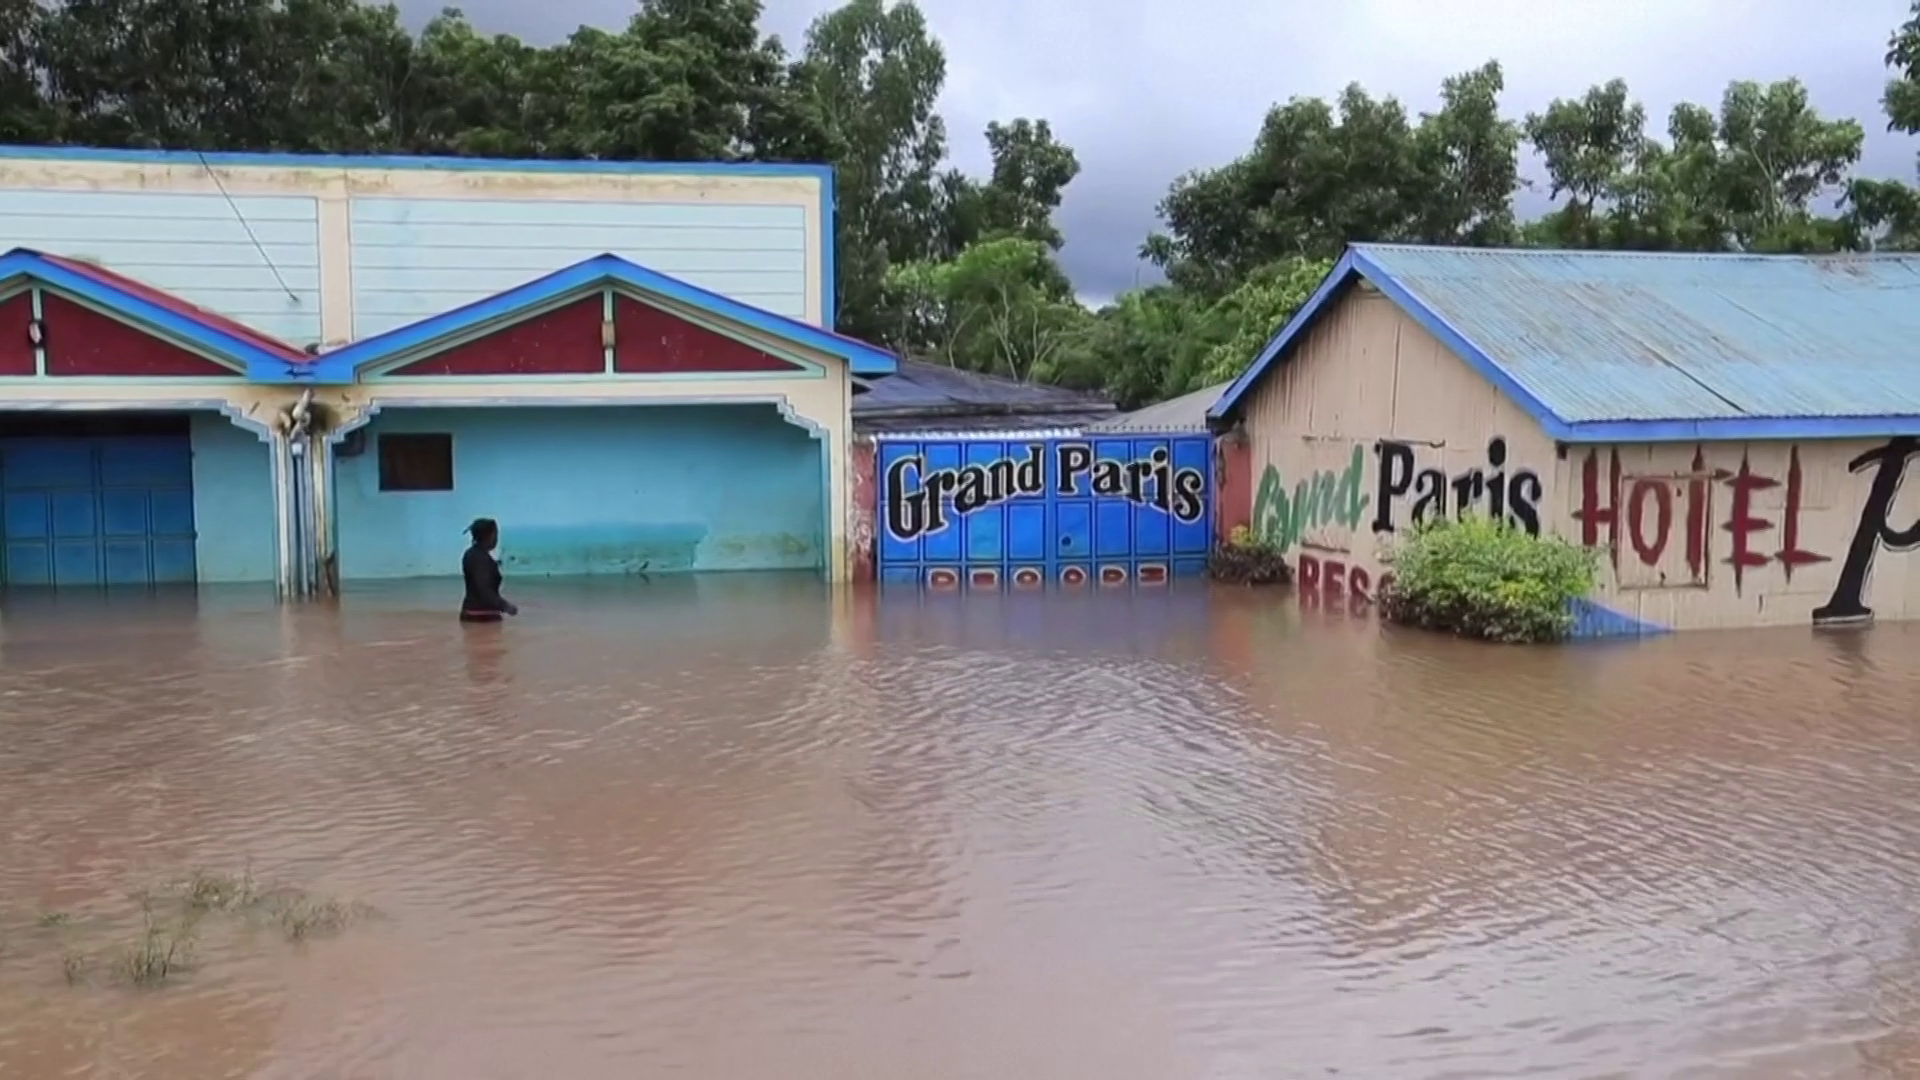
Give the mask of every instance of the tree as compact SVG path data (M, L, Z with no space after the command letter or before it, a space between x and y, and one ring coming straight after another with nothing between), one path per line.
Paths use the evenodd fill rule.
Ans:
M1190 378L1182 393L1238 377L1315 292L1333 267L1330 260L1293 257L1268 265L1253 273L1242 285L1216 303L1209 317L1224 330L1222 339L1207 350L1200 370Z
M51 139L55 132L54 117L39 89L40 57L46 12L36 0L0 0L0 143L29 144Z
M1900 181L1855 179L1850 182L1846 199L1849 221L1862 245L1884 250L1920 250L1920 191ZM1911 17L1891 34L1884 62L1895 74L1887 83L1882 101L1887 119L1887 130L1920 135L1920 0L1914 0Z
M1630 98L1625 84L1616 79L1575 100L1558 100L1525 121L1526 133L1545 158L1554 196L1566 196L1566 203L1526 230L1531 242L1566 247L1647 250L1816 252L1852 249L1859 244L1857 225L1845 216L1820 214L1815 200L1841 195L1848 170L1859 156L1864 134L1855 121L1823 119L1811 106L1804 86L1794 79L1774 83L1734 82L1725 91L1718 114L1698 104L1682 103L1671 112L1666 145L1644 134L1645 110Z
M897 309L905 314L909 325L900 336L920 346L920 351L956 367L1026 381L1054 381L1058 370L1071 363L1073 350L1083 347L1091 315L1073 299L1070 285L1053 260L1046 243L1012 234L977 242L950 261L923 260L893 267L887 281Z
M1920 134L1920 0L1915 0L1911 8L1911 18L1892 33L1884 60L1885 65L1894 72L1894 77L1888 81L1882 101L1889 122L1887 129L1911 134Z
M1223 330L1209 319L1208 301L1193 291L1170 285L1157 285L1124 293L1096 314L1083 351L1059 366L1057 377L1064 385L1106 392L1122 409L1134 409L1184 392L1202 366L1207 350L1221 338Z
M1251 153L1219 169L1189 173L1176 182L1159 209L1168 231L1150 237L1142 254L1163 268L1174 285L1218 296L1260 267L1283 258L1335 258L1348 242L1361 240L1493 244L1512 239L1511 195L1517 184L1518 125L1499 116L1498 98L1504 84L1500 65L1491 62L1445 81L1440 109L1413 122L1397 99L1372 97L1357 84L1346 87L1335 106L1318 99L1294 99L1269 111Z
M516 157L581 156L588 152L572 135L567 117L559 110L542 108L550 96L546 92L565 80L567 64L579 51L582 38L600 39L608 36L583 30L565 47L539 51L507 35L481 36L458 10L448 9L428 22L412 49L402 82L406 92L398 141L416 152L438 155Z
M986 130L992 165L986 183L973 188L975 220L964 223L974 230L974 237L1006 234L1017 235L1042 242L1057 251L1064 239L1052 220L1067 187L1081 170L1075 152L1055 139L1048 121L1019 118L1007 124L990 122Z
M1533 242L1573 248L1612 247L1611 218L1630 197L1636 171L1650 146L1645 132L1647 117L1643 106L1631 100L1625 80L1617 79L1589 89L1581 99L1555 99L1544 112L1527 114L1523 124L1524 135L1542 157L1549 176L1548 197L1567 200L1530 230Z
M392 4L344 0L0 0L0 141L223 150L411 153L618 160L826 161L836 168L839 330L978 370L1105 390L1129 408L1234 376L1310 293L1350 241L1701 251L1920 249L1920 191L1901 181L1850 177L1864 138L1858 123L1820 116L1799 81L1730 83L1716 107L1683 102L1657 134L1622 80L1606 82L1516 121L1502 115L1503 70L1493 61L1443 81L1438 108L1420 115L1352 84L1331 101L1297 97L1270 108L1245 155L1179 177L1160 204L1162 227L1140 249L1167 277L1090 314L1077 303L1056 258L1064 240L1053 218L1081 167L1044 118L1026 117L987 124L990 171L970 177L947 163L947 133L935 107L946 77L944 51L911 1L851 0L813 22L798 59L760 30L761 0L640 0L622 30L584 28L552 47L484 33L450 8L409 36ZM1920 134L1920 0L1889 37L1885 105L1889 129ZM1512 203L1522 140L1543 155L1554 211L1519 226Z
M1412 237L1422 243L1496 246L1511 243L1516 234L1512 198L1520 182L1518 171L1520 126L1500 115L1499 96L1505 87L1501 65L1491 60L1479 68L1444 80L1440 110L1423 116L1412 137L1413 189L1402 194Z
M837 289L843 308L839 327L847 333L882 340L892 318L883 309L887 267L933 257L944 205L939 169L946 155L946 132L935 106L945 78L945 55L918 8L908 1L854 0L818 19L808 31L805 52L795 83L812 115L818 117L836 148Z

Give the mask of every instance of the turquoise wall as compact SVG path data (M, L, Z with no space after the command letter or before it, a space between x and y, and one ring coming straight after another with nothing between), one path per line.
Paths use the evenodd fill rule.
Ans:
M192 460L198 581L209 583L269 582L275 578L276 555L270 450L257 433L235 426L223 414L195 413L191 421Z
M648 573L694 570L815 568L823 566L825 507L821 444L767 405L455 409L388 409L368 424L364 453L335 460L335 487L340 567L343 580L458 575L466 525L477 516L495 517L502 526L502 566L508 577L628 574L647 564ZM447 492L380 492L376 448L382 432L445 432L453 437L454 490Z
M0 252L23 246L51 254L89 260L294 344L303 345L320 339L319 251L317 202L311 197L235 196L232 206L218 194L130 193L82 191L10 190L0 196ZM257 248L247 232L249 224L260 243Z
M363 338L482 299L595 256L609 253L751 305L793 318L806 318L806 210L800 207L717 203L662 204L608 201L392 198L356 197L350 202L355 336Z

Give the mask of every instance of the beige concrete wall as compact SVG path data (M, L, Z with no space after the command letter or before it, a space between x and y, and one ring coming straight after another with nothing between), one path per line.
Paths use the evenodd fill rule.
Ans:
M1387 571L1393 537L1440 506L1453 512L1463 497L1485 513L1496 496L1508 512L1537 506L1543 528L1555 468L1554 447L1533 421L1379 294L1356 288L1311 331L1295 355L1252 393L1245 415L1255 477L1252 527L1283 545L1300 588L1334 598L1351 594L1370 595Z
M1302 593L1323 601L1372 593L1391 568L1392 541L1417 516L1457 509L1463 496L1482 514L1493 511L1496 494L1508 519L1587 544L1600 552L1602 582L1593 599L1611 611L1659 627L1676 629L1801 625L1864 618L1920 618L1920 492L1900 483L1920 441L1870 440L1557 447L1523 411L1382 296L1358 289L1332 309L1290 360L1250 396L1245 418L1256 474L1253 526L1284 546Z
M513 200L540 203L656 204L665 207L792 207L805 213L805 321L823 323L825 233L820 212L821 180L815 176L624 173L409 168L341 167L334 158L315 164L227 165L214 155L206 165L192 158L73 159L52 154L44 159L0 158L0 200L12 192L50 198L69 191L122 195L208 196L210 200L312 200L315 222L305 227L318 235L318 325L322 341L338 343L354 339L353 208L356 199L462 200L477 205ZM192 298L194 290L147 267L126 267L128 273ZM31 237L29 246L85 257L98 257L93 249L64 251L59 243ZM278 287L271 276L259 278L258 291L274 294ZM250 310L222 312L257 323ZM82 249L105 241L75 239ZM526 275L527 279L560 267L554 266ZM101 259L115 269L118 258Z
M1602 603L1619 613L1666 628L1698 628L1805 625L1851 618L1904 619L1920 617L1920 557L1908 553L1920 539L1920 492L1899 483L1908 466L1905 441L1843 441L1668 444L1569 448L1555 476L1555 516L1563 535L1602 550Z

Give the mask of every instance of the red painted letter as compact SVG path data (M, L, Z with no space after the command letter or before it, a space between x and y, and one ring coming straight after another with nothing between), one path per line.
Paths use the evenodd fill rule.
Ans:
M1609 450L1609 467L1604 504L1602 500L1600 465L1597 450L1589 450L1582 472L1581 507L1572 514L1582 524L1582 545L1590 548L1601 545L1603 527L1605 545L1617 566L1617 509L1620 499L1620 465L1617 452Z
M1303 554L1298 557L1296 571L1298 579L1296 591L1303 600L1318 599L1321 576L1321 564L1317 558Z
M1671 491L1664 482L1643 479L1635 483L1628 501L1628 529L1629 539L1642 564L1650 567L1656 565L1668 542L1672 519L1672 506ZM1645 525L1645 507L1648 496L1653 496L1655 503L1655 521L1650 538Z
M1789 582L1796 567L1829 561L1829 557L1799 548L1798 523L1801 505L1803 479L1796 446L1790 450L1790 464L1786 484L1785 505L1781 527L1781 549L1775 554Z
M1777 481L1751 471L1747 457L1744 453L1738 473L1729 474L1722 470L1716 473L1717 477L1726 481L1732 492L1729 516L1723 527L1732 537L1732 550L1726 561L1734 570L1736 592L1741 588L1745 569L1764 566L1770 561L1769 557L1751 549L1752 535L1773 528L1773 522L1753 515L1752 500L1754 492L1777 486Z

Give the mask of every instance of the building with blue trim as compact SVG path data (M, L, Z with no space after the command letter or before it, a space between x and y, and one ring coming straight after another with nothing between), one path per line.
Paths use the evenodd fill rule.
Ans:
M1920 255L1795 256L1490 250L1354 244L1302 309L1282 328L1208 413L1216 430L1240 430L1252 447L1256 480L1253 525L1289 550L1302 592L1317 598L1368 597L1390 573L1394 537L1412 523L1435 515L1477 511L1600 549L1604 584L1580 613L1583 634L1640 633L1678 628L1850 624L1920 615L1920 496L1903 487L1908 462L1920 451Z
M0 274L0 583L15 586L272 580L295 595L353 580L452 574L471 517L499 517L509 576L722 569L814 569L837 581L848 574L850 404L860 385L895 370L889 353L833 333L833 174L818 166L513 161L0 148Z

